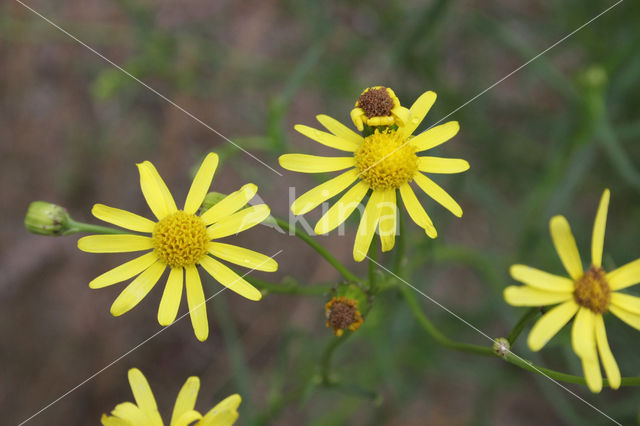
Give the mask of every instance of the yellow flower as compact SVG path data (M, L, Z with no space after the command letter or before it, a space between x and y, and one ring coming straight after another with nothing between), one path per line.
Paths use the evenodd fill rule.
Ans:
M640 258L608 273L602 269L602 256L610 192L607 188L601 198L593 229L591 252L591 266L585 271L573 236L567 221L563 216L554 216L550 222L550 231L555 248L570 278L555 275L523 265L512 265L510 272L512 277L526 286L508 286L504 292L505 301L514 306L540 306L561 303L543 315L533 327L528 337L528 346L534 351L541 349L557 332L575 316L572 329L572 346L575 353L580 357L586 381L591 391L597 394L602 388L602 379L598 356L602 362L611 387L616 390L621 384L621 375L608 343L603 316L606 312L610 312L634 328L640 329L640 299L618 291L640 282Z
M237 393L226 398L211 409L204 416L194 409L196 400L200 385L199 377L192 376L188 378L182 387L176 400L169 426L228 426L233 425L239 416L237 409L241 402L241 398ZM148 382L140 370L133 368L128 371L128 378L136 403L126 402L117 405L111 412L112 416L104 414L101 419L102 426L163 426L164 424L158 410L156 402Z
M116 299L111 308L112 315L119 316L136 306L152 289L168 266L170 271L158 312L158 322L162 325L168 325L175 320L179 308L184 280L191 320L196 336L201 342L207 339L209 331L203 288L196 265L200 266L224 286L251 300L260 300L262 296L258 290L214 257L245 267L263 271L276 271L278 265L274 260L262 254L243 248L219 242L213 240L236 234L263 221L270 213L268 206L263 204L242 208L257 193L257 187L253 184L248 184L227 196L200 216L195 215L204 200L218 164L218 156L211 152L204 160L195 177L187 196L183 209L179 211L169 190L153 165L148 161L138 164L142 192L151 210L158 221L153 221L133 213L99 204L94 205L92 212L96 218L132 231L152 234L148 236L134 234L118 235L93 235L81 238L78 242L79 249L86 252L99 253L150 251L99 276L88 285L95 289L115 284L137 276Z
M384 126L391 126L395 124L399 126L406 124L410 115L409 109L401 106L399 100L392 89L381 86L374 86L364 90L356 102L355 107L350 114L354 124L358 130L362 132L365 124L371 127Z
M331 172L345 169L349 170L301 195L291 206L292 212L297 215L305 214L325 201L343 191L357 181L324 215L315 226L315 233L325 234L339 226L358 206L368 192L372 190L357 232L353 254L356 262L364 259L377 228L379 228L383 251L390 251L394 246L396 230L396 190L399 190L406 209L415 223L424 229L429 237L434 238L438 235L431 220L418 200L410 184L414 180L419 188L458 217L462 217L462 209L452 197L423 173L459 173L467 170L470 166L466 160L417 155L445 142L457 134L460 125L454 121L436 126L414 137L413 133L435 101L436 93L426 92L416 100L410 109L411 118L397 130L377 131L366 137L360 136L336 120L325 115L318 115L317 119L331 134L301 124L294 127L297 131L321 144L350 153L350 156L326 157L302 154L284 154L279 159L280 165L286 169L298 172L311 173Z

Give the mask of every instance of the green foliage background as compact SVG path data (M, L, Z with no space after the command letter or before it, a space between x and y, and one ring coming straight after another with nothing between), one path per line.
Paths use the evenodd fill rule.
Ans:
M242 2L98 0L61 2L29 1L29 5L276 169L278 155L288 152L329 153L292 131L293 123L316 125L314 115L324 112L346 123L352 104L365 86L390 85L406 106L426 90L436 90L439 99L423 124L424 128L446 116L461 123L460 134L437 150L440 154L468 159L472 169L465 174L437 178L465 209L459 220L431 201L422 199L440 234L434 242L408 222L404 278L491 336L505 336L524 311L504 304L501 291L509 284L508 265L518 262L561 273L548 233L548 218L561 212L569 219L585 261L597 203L604 187L613 190L605 246L605 267L611 268L639 257L640 190L639 3L627 0L472 102L466 102L614 3L602 1L530 2L406 1L254 1ZM20 226L28 202L40 198L66 206L75 218L89 220L91 204L100 202L146 214L134 164L145 159L153 161L179 200L201 155L212 150L222 155L213 190L227 193L252 180L276 215L287 217L289 186L301 193L327 177L272 172L16 3L0 5L1 109L0 188L4 209L0 233L0 364L3 368L0 392L4 423L20 422L158 330L155 320L160 288L124 318L111 319L107 309L120 288L92 292L87 281L126 257L92 256L75 250L75 238L53 239L28 235ZM145 373L167 418L180 386L190 374L203 378L198 407L204 410L229 393L243 394L240 425L605 424L608 420L553 383L498 360L453 352L436 344L415 321L398 292L381 293L362 328L335 351L332 374L342 379L340 386L325 387L318 381L323 352L334 336L324 327L323 306L328 297L271 294L257 305L227 293L209 303L212 337L205 344L197 343L186 320L168 329L35 418L31 424L96 424L101 413L130 398L125 371L135 365ZM271 255L282 248L279 274L255 276L311 287L337 283L342 278L297 239L264 228L241 238L245 245ZM591 395L585 387L567 385L571 390L623 424L638 422L640 394L637 387ZM606 317L609 339L624 376L640 376L640 334L616 319ZM575 374L582 374L565 330L539 353L531 353L522 338L512 350L538 364ZM455 339L489 346L489 341L422 297L421 306L443 332ZM365 276L367 266L354 264L351 255L355 217L344 236L316 237L349 268ZM207 293L217 291L218 283L211 282ZM380 260L390 266L393 253Z

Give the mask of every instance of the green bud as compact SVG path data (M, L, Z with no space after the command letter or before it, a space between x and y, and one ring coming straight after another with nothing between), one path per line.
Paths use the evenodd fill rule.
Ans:
M199 215L201 215L208 210L213 206L218 203L228 195L216 192L209 192L206 196L200 208Z
M579 77L579 81L584 87L588 89L592 89L601 90L606 85L607 81L607 73L605 69L601 66L597 65L592 65L580 73Z
M507 354L510 352L510 345L509 341L505 338L502 337L494 339L493 350L496 355L504 359L506 359Z
M34 201L29 206L25 218L25 226L29 232L41 235L58 236L63 235L68 228L68 222L69 216L66 209L60 206L50 203L42 201Z

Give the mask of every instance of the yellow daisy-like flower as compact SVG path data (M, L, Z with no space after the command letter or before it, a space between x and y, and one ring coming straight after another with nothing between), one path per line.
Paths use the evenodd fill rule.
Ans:
M399 100L392 89L381 86L374 86L364 90L356 102L355 107L350 114L354 124L358 130L362 132L365 124L371 127L384 126L390 126L396 124L399 126L406 124L410 115L409 110L401 106Z
M572 329L572 346L575 353L580 357L586 381L591 391L597 394L602 388L602 378L598 354L612 389L617 389L621 382L621 375L608 343L603 316L606 312L610 312L631 326L640 330L640 298L618 291L640 283L640 258L608 273L602 269L602 256L610 192L607 188L601 198L593 229L591 252L591 266L585 271L569 225L564 216L554 216L550 222L550 231L555 248L570 278L555 275L523 265L513 265L510 270L511 276L526 285L507 287L504 292L505 301L514 306L539 306L559 304L543 315L535 324L528 337L528 346L534 351L541 349L557 332L575 316Z
M435 238L437 233L433 223L418 200L410 184L413 180L420 189L458 217L462 217L462 209L449 194L423 173L457 173L465 171L469 168L468 162L462 159L431 157L417 155L447 141L458 133L459 126L456 120L436 126L416 136L411 136L435 101L437 95L433 92L426 92L417 99L410 109L410 119L396 130L377 131L366 137L360 136L336 120L326 115L318 115L317 119L330 133L302 125L294 126L297 131L319 143L352 154L344 157L329 157L301 154L284 154L279 159L280 165L287 170L306 173L320 173L350 169L338 176L312 189L299 197L291 206L292 212L297 215L305 214L325 201L343 191L356 182L324 215L315 226L315 232L319 234L328 233L344 222L359 205L367 193L371 192L356 235L353 254L356 262L364 259L377 228L379 229L383 252L391 250L395 243L397 207L395 190L399 191L407 211L415 223L424 229L429 237Z
M194 409L196 400L200 385L199 377L192 376L188 378L182 387L176 400L169 426L229 426L234 424L239 415L237 409L241 402L241 397L237 393L226 398L211 409L204 416ZM140 370L133 368L128 371L128 378L136 403L126 402L117 405L112 411L110 416L103 414L101 420L102 426L164 426L163 421L159 413L156 402L148 382Z
M247 249L213 240L233 235L259 224L271 213L268 206L264 204L243 208L256 194L258 188L253 184L247 184L237 191L232 193L210 208L200 216L196 215L208 191L218 164L218 156L214 153L209 153L197 172L187 196L183 209L179 211L169 190L153 165L148 161L138 164L142 192L151 210L158 221L153 221L133 213L99 204L94 205L92 212L96 218L132 231L152 234L147 236L133 234L119 235L92 235L79 239L78 248L86 252L99 253L150 251L99 276L88 285L95 289L113 285L137 276L116 299L111 308L112 315L119 316L136 306L156 284L167 267L170 271L158 312L158 322L162 325L168 325L175 320L180 304L184 281L191 320L197 338L201 341L207 340L209 332L204 293L197 267L199 265L224 286L249 299L256 301L262 298L261 292L215 258L256 270L273 272L279 267L272 258Z

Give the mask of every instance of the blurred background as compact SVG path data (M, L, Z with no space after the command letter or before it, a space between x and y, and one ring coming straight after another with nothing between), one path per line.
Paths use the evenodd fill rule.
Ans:
M161 329L156 320L162 285L158 285L134 310L117 319L108 310L123 285L92 291L87 282L131 256L86 254L76 249L77 236L53 238L28 234L21 223L30 200L45 200L65 206L76 220L92 221L90 207L98 202L150 216L139 189L136 162L151 160L181 203L203 154L213 150L222 156L212 189L227 193L253 181L276 216L287 217L290 185L299 194L327 178L281 171L276 158L285 152L333 153L292 131L295 123L317 126L314 116L323 112L347 123L349 110L364 87L381 84L392 87L406 106L428 89L440 95L422 127L433 124L608 7L614 1L334 1L72 0L61 2L31 0L26 3L282 173L280 177L14 1L0 4L0 198L3 204L0 231L0 401L3 425L21 422ZM462 205L465 215L459 220L428 198L420 197L439 230L438 240L429 240L414 224L407 224L407 264L402 274L413 284L491 336L505 336L525 310L505 305L501 290L511 283L507 266L518 261L556 273L563 273L548 234L548 218L560 212L569 218L584 259L588 257L592 223L602 189L612 188L604 262L608 269L640 257L640 159L640 81L640 3L627 0L448 118L461 122L460 134L437 150L437 154L468 159L472 169L465 174L435 177ZM325 327L323 306L329 296L268 295L258 304L226 291L207 305L212 331L206 343L196 341L187 318L164 331L28 422L34 425L97 425L101 414L132 398L126 370L138 366L149 380L166 420L185 378L195 374L203 380L197 406L202 412L235 391L242 395L241 425L471 425L606 424L608 420L552 382L495 359L454 352L439 346L418 325L396 291L379 296L363 327L336 350L333 372L351 386L329 388L317 385L321 356L334 335ZM239 236L238 244L272 255L282 248L277 274L256 273L256 277L273 280L293 279L309 287L340 282L341 277L303 242L263 226ZM640 389L628 388L591 395L585 386L566 387L623 424L638 422ZM623 376L640 376L640 333L614 318L606 317L609 339ZM532 354L521 337L513 351L546 367L581 375L566 328L541 351ZM422 309L450 337L485 346L489 341L422 297ZM364 276L367 264L354 264L351 253L357 218L352 218L346 236L316 237L349 268ZM209 279L204 290L210 295L222 287ZM307 215L314 224L320 211ZM381 259L389 265L394 253Z

